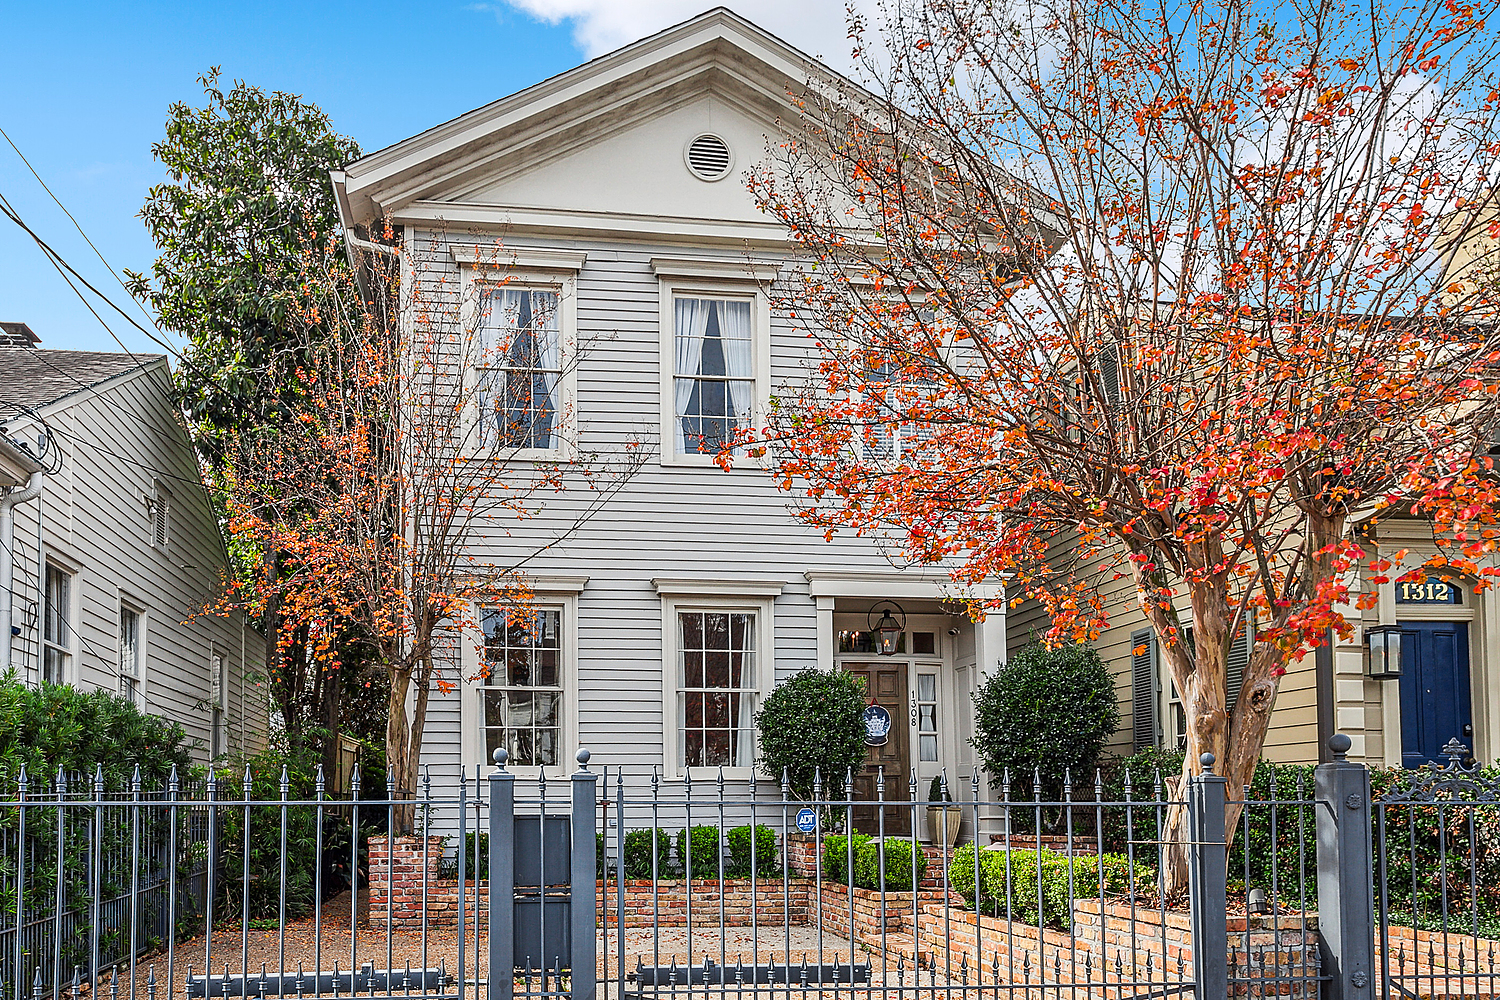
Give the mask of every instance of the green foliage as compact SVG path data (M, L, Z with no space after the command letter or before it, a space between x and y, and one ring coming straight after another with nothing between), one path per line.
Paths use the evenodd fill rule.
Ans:
M874 890L881 890L882 854L884 861L884 890L889 891L911 891L915 883L919 884L926 871L926 856L919 843L911 839L887 837L881 842L868 838L857 846L855 852L855 883L858 887ZM915 857L915 878L912 872Z
M296 384L267 385L262 378L277 352L306 347L308 328L318 322L305 315L304 259L332 258L343 237L328 173L360 155L358 144L334 131L326 113L294 94L264 91L238 80L226 91L220 87L217 67L200 77L205 100L201 108L178 102L169 107L165 138L151 147L169 180L151 188L140 214L159 252L149 276L127 272L132 295L147 301L163 326L186 336L187 345L176 375L181 400L203 454L214 465L223 454L229 434L238 428L273 423L282 397L299 392Z
M728 876L740 878L750 877L752 870L752 847L754 858L754 874L758 877L777 877L779 873L777 842L774 830L766 825L755 825L752 844L752 826L744 825L727 830L728 856L725 872Z
M1079 855L1071 859L1050 850L1015 849L979 851L979 904L982 912L1034 925L1041 925L1065 931L1071 927L1072 900L1102 897L1116 896L1130 892L1130 859L1120 855ZM976 905L975 878L975 858L973 850L959 850L948 865L949 885L972 905ZM1147 889L1154 883L1154 869L1137 862L1135 867L1136 891Z
M83 692L68 686L48 684L27 688L12 671L0 679L0 772L8 782L15 782L24 763L33 790L52 783L61 767L73 783L92 780L96 769L101 767L107 791L128 791L135 766L140 766L143 789L147 792L163 792L174 765L185 782L190 777L191 759L184 731L176 724L140 711L131 701L103 690Z
M667 878L675 872L671 860L671 849L673 838L666 830L657 828L628 831L625 835L624 844L623 877L627 879L650 880L654 873L657 878ZM653 843L655 850L655 870L653 873Z
M691 855L688 850L689 831L685 829L678 832L676 840L678 861L687 878L707 879L719 877L722 852L722 844L719 827L703 825L691 827Z
M863 766L866 754L862 716L865 708L865 693L858 679L842 671L828 672L810 668L788 678L769 695L755 719L759 734L761 755L758 764L763 771L779 779L784 772L788 775L793 795L804 801L813 799L814 774L821 771L824 799L842 799L847 771Z
M927 801L932 802L952 802L952 796L943 786L943 779L941 775L934 776L929 786L927 796Z
M356 863L363 871L368 869L367 837L384 831L387 810L380 806L360 810L358 838L353 835L351 811L324 809L322 825L322 854L318 853L318 810L304 807L286 809L287 832L284 847L281 833L282 811L278 805L238 807L232 805L220 808L222 862L230 876L223 879L217 906L231 920L243 914L247 893L250 918L273 919L280 914L282 857L286 857L286 918L298 919L312 912L319 869L325 899L347 888ZM308 747L293 752L280 737L261 755L217 767L218 798L232 802L245 798L244 779L247 765L251 776L248 799L273 802L281 797L281 775L285 768L288 799L307 800L315 798L318 755ZM249 882L242 876L248 864ZM370 795L378 794L371 789L362 790Z
M1068 768L1076 775L1092 767L1120 722L1112 676L1095 649L1084 644L1050 649L1035 643L1020 650L984 682L975 698L975 735L971 741L995 784L1008 767L1017 780L1026 780L1038 767L1044 775L1060 777Z
M850 857L850 840L853 840L853 854L857 858L860 848L873 838L868 835L855 833L849 836L843 835L828 835L823 838L822 857L823 878L832 882L847 883Z

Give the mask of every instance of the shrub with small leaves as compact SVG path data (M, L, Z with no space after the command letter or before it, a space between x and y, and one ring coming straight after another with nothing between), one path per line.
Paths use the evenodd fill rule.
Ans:
M632 830L626 833L624 844L623 878L635 880L645 880L669 877L676 874L671 862L672 835L660 828ZM655 847L655 867L653 871L653 842Z
M858 846L855 855L855 885L876 891L882 888L882 856L883 860L884 891L909 891L924 878L926 867L926 856L919 843L912 839L887 837L882 841L868 839Z
M726 865L726 875L739 878L749 877L752 872L752 854L754 858L754 873L756 877L776 877L779 873L777 842L774 830L767 825L759 824L753 828L748 825L738 826L727 831L728 857Z
M824 836L822 855L823 877L826 881L842 883L848 883L847 873L850 861L850 836L840 835ZM852 851L856 858L860 848L872 838L868 835L856 833L852 835L853 844Z
M787 773L794 796L806 802L814 799L814 774L822 774L824 800L842 799L847 772L863 765L867 751L864 741L865 692L859 680L844 671L826 671L810 668L788 678L770 694L755 718L761 751L758 767L779 780L783 772Z
M719 827L703 825L691 827L691 851L689 852L689 830L680 830L677 836L677 852L679 864L687 877L701 879L719 878L721 871L722 844Z
M1061 930L1070 929L1073 902L1082 899L1119 896L1129 892L1131 873L1129 858L1119 855L1078 855L1071 859L1050 850L1017 849L979 851L981 912L1035 925L1040 921L1045 926ZM975 902L975 858L972 850L959 850L948 865L949 885L973 906ZM1137 862L1134 871L1137 892L1147 889L1154 883L1154 870Z

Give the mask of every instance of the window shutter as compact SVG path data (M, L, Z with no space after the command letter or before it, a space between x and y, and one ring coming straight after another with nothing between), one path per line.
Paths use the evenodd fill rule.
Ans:
M1106 399L1112 407L1119 407L1122 401L1120 371L1120 358L1118 345L1109 345L1099 353L1097 367Z
M1240 628L1230 648L1226 662L1226 711L1232 712L1236 704L1245 668L1248 663L1254 640L1253 624L1248 623Z
M1132 717L1134 748L1138 751L1157 746L1159 742L1158 693L1156 662L1156 640L1152 629L1134 631L1131 636L1132 688Z

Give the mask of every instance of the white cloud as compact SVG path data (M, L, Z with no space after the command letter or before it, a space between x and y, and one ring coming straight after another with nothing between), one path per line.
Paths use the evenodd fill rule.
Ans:
M548 24L570 23L576 43L590 58L620 47L704 12L715 4L712 0L505 0L512 7ZM847 69L851 60L843 0L740 0L722 4L754 23L796 47L838 69ZM873 0L861 0L855 5L868 11L874 8Z

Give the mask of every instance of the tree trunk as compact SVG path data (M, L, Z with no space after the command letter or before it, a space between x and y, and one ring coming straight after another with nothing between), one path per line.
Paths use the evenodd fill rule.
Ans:
M410 667L403 662L389 667L390 684L389 709L386 739L387 777L395 797L404 803L393 808L394 829L390 832L393 836L411 834L414 816L414 808L404 802L409 799L414 788L413 748L412 731L407 718L406 702L412 679Z

